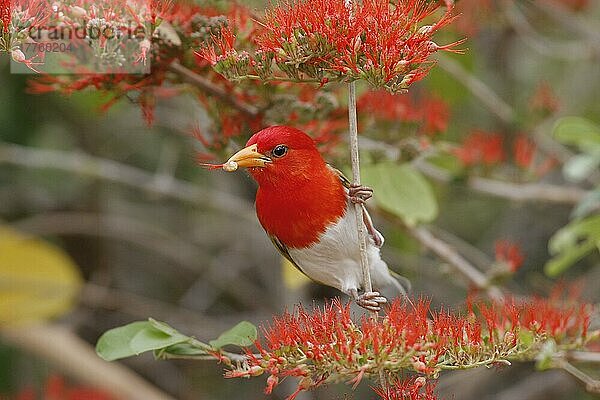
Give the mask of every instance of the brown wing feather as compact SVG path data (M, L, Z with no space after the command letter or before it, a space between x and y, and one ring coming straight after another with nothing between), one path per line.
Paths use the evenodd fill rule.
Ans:
M295 267L301 272L308 277L308 276L292 258L287 248L276 236L272 235L268 235L273 244L280 253Z

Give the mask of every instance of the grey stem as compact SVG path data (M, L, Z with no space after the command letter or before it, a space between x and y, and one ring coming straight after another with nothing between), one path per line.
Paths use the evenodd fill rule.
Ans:
M354 184L360 184L360 173L359 150L357 124L356 97L356 85L354 81L349 84L349 102L348 106L349 120L350 149L351 151L352 179ZM362 215L362 204L353 204L356 217L361 263L363 282L363 290L366 292L372 292L372 287L367 252L366 233Z

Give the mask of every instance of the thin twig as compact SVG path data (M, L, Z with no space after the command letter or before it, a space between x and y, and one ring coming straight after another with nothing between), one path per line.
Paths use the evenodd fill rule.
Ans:
M591 46L586 43L579 41L562 42L546 38L539 34L531 25L525 16L519 9L518 5L512 2L504 2L503 11L506 19L523 41L526 44L534 50L542 55L569 61L572 62L577 59L588 59L595 54L589 49Z
M180 64L179 62L175 61L170 64L169 69L181 76L183 80L198 87L209 94L214 96L243 113L247 116L253 118L257 117L260 113L260 110L255 106L245 103L204 77L197 74L193 71Z
M531 4L544 12L564 27L582 36L588 40L590 44L600 50L600 32L596 24L583 18L581 14L577 15L564 5L557 1L545 1L541 2L531 2Z
M555 360L556 366L564 370L585 384L587 392L593 393L600 394L600 380L595 379L585 373L571 364L565 358L560 358Z
M86 383L102 389L116 398L132 400L174 400L171 396L161 391L119 363L109 363L102 360L97 356L93 348L71 331L58 325L43 325L19 327L7 328L0 331L0 337L9 343L50 362L65 373Z
M574 186L565 186L541 183L528 183L520 184L479 177L471 177L466 181L466 185L471 189L485 194L517 201L542 201L551 203L566 204L570 205L577 204L588 195L590 191ZM449 173L426 162L421 160L414 165L423 173L429 177L441 182L448 183L452 181L452 177Z
M196 310L189 309L179 305L175 305L120 289L107 287L87 282L78 297L81 305L95 310L103 309L120 312L139 319L146 319L150 316L159 320L167 322L183 330L196 333L200 331L204 337L215 337L233 325L236 321L240 319L240 315L224 318L225 317L215 318L201 314ZM267 318L267 314L263 316L253 315L255 319Z
M145 170L115 161L94 156L81 152L74 152L34 148L15 144L0 143L0 164L6 163L31 168L49 168L121 184L153 194L172 198L196 205L203 205L248 219L252 219L252 214L249 204L241 199L230 194L212 189L210 191L181 180L173 179L167 182L156 179L156 175Z
M486 291L490 297L499 300L504 297L500 289L490 283L486 276L463 257L452 247L432 234L429 230L423 227L408 227L409 233L423 245L432 251L441 258L445 260L469 281L473 285L479 289Z
M171 233L151 224L123 215L112 215L78 212L51 212L29 216L11 224L15 228L38 235L88 235L108 238L124 242L132 243L174 262L185 269L196 274L203 271L202 263L198 260L207 260L208 256L202 253L198 247L188 242L184 238L176 236Z
M571 351L565 354L566 359L574 362L593 363L600 364L600 352L582 351Z
M515 116L515 111L510 105L503 100L487 85L466 70L455 60L447 56L440 54L438 57L438 63L440 67L453 76L456 80L462 84L493 113L504 122L508 124L514 122Z

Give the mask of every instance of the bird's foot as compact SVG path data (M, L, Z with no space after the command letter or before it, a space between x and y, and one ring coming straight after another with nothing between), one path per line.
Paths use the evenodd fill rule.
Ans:
M352 290L351 294L358 305L370 311L377 312L381 310L381 306L387 303L387 299L378 292L376 291L369 292L365 292L359 295L356 290Z
M360 185L358 184L352 183L349 189L348 195L350 200L356 204L364 204L367 200L371 198L373 194L373 189L369 187Z

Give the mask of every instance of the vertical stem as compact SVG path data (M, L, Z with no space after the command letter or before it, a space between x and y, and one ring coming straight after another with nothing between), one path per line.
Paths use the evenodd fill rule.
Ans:
M349 128L351 157L352 173L352 180L354 184L360 184L360 167L356 104L356 87L355 80L349 84L348 98ZM359 244L360 258L363 282L363 289L366 293L372 291L372 286L367 253L367 239L366 228L363 219L363 204L353 204L356 218ZM387 387L387 381L385 372L382 368L379 372L379 382L382 387ZM371 311L371 317L376 320L378 316L377 311Z
M349 84L349 94L348 101L350 147L351 153L352 179L354 184L360 184L360 173L359 150L357 124L356 97L356 85L354 81ZM365 226L363 222L363 209L361 204L353 204L356 217L359 245L361 267L362 269L363 289L366 293L372 291L372 287L367 254L367 241ZM375 311L374 316L378 315Z

